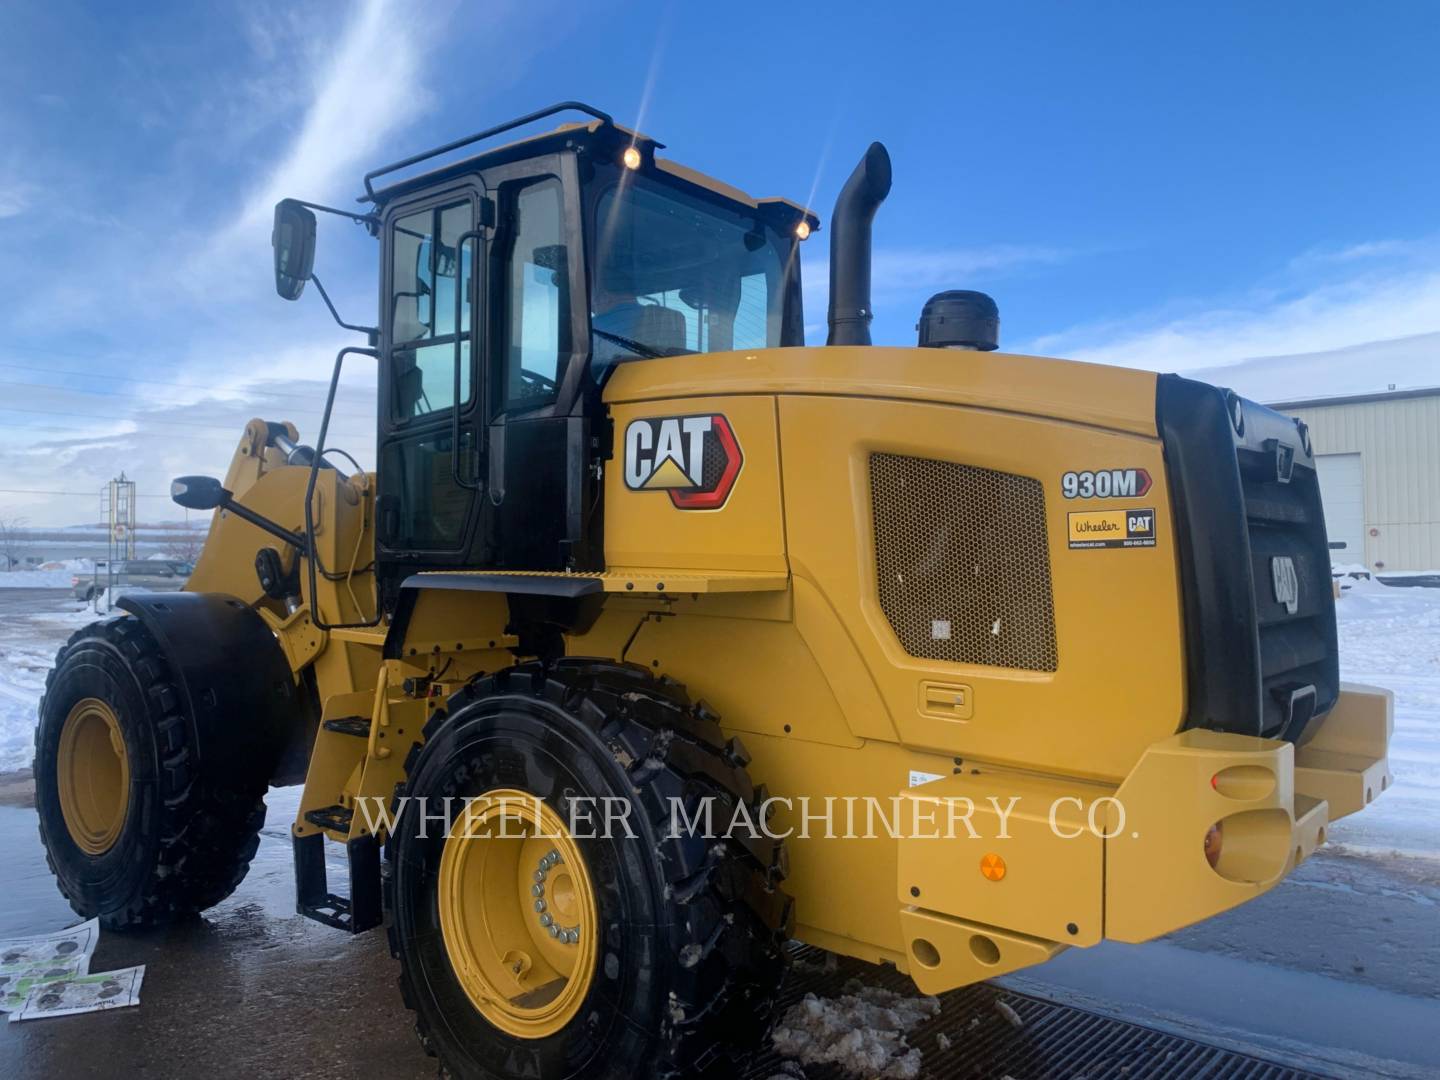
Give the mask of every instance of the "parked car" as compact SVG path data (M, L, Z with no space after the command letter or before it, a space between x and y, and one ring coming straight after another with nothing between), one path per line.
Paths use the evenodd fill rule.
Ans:
M193 569L193 563L176 560L126 560L116 564L113 581L108 561L97 562L93 573L72 576L74 595L79 599L88 601L109 586L149 589L153 591L178 591L183 589Z

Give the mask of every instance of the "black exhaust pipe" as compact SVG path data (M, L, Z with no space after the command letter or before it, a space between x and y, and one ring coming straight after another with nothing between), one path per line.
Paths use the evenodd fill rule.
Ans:
M830 253L830 299L827 345L870 345L871 299L872 223L877 210L890 191L892 178L890 158L884 146L874 141L841 190L832 215Z

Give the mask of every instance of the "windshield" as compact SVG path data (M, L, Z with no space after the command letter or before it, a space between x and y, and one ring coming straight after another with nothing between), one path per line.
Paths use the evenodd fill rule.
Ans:
M595 205L591 301L592 355L597 377L616 362L705 352L776 347L782 344L788 265L793 257L793 240L766 223L752 210L690 195L641 175L626 172L602 191Z

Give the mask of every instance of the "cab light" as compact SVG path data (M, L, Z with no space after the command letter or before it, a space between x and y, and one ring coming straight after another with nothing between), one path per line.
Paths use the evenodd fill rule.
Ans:
M635 146L630 146L625 149L622 156L622 160L625 167L631 170L638 170L642 162L642 157L640 152Z
M807 221L802 220L797 225L795 229L795 234L800 241L808 239L811 234L811 227Z

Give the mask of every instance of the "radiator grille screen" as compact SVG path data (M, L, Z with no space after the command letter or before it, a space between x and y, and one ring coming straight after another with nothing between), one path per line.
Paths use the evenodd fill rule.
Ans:
M906 653L919 658L1038 671L1056 671L1058 662L1043 489L1039 480L998 471L918 457L876 453L870 457L873 523L880 605Z

